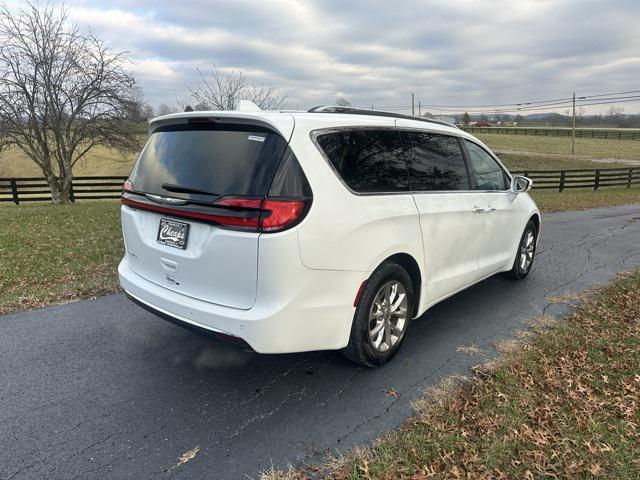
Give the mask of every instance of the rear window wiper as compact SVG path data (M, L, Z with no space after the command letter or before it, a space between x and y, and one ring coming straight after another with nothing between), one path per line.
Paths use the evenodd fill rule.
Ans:
M174 184L165 183L160 186L164 189L171 192L182 193L187 193L204 195L219 196L219 194L202 190L189 187L182 186Z

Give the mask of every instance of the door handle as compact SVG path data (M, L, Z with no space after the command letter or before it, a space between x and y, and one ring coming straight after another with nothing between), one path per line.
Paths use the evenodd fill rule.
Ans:
M472 211L475 213L484 213L487 211L483 208L475 206Z

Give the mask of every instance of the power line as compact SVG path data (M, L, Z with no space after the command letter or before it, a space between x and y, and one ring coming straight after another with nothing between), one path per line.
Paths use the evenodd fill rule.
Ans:
M447 108L454 109L461 109L486 108L493 109L493 107L507 107L511 106L515 107L519 106L539 104L547 103L568 102L572 101L572 97L563 97L565 98L560 98L544 100L537 100L500 104L469 105L439 105L423 104L423 107L435 109L443 109ZM581 97L588 98L601 97L626 94L636 93L640 92L640 90L631 90L633 91L607 93L581 96Z
M445 109L431 108L431 110L436 110L450 113L454 115L465 112L478 115L487 114L518 113L545 110L556 110L562 108L569 108L572 104L572 98L571 100L557 103L542 105L534 105L511 108L499 108L479 110L459 109L455 110L451 109ZM640 95L632 95L630 96L608 98L590 98L582 97L576 98L576 106L606 105L610 104L640 102ZM409 111L411 110L411 104L401 108L396 107L393 110L399 109ZM380 106L374 107L379 110L392 110L389 108Z
M558 104L541 106L526 107L522 108L498 109L492 109L481 111L470 111L467 113L480 114L491 114L527 112L545 110L551 110L563 108L568 108L572 102L563 102L562 104ZM613 100L595 101L583 103L576 103L577 106L607 105L612 104L634 102L640 102L640 96L635 96L633 97L622 97L618 100ZM452 113L464 113L460 110Z

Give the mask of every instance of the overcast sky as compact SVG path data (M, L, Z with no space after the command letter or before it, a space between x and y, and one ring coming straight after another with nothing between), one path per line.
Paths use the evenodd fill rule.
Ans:
M339 94L357 106L400 107L410 105L410 91L425 105L481 105L568 97L574 89L578 95L640 90L640 0L601 1L459 0L439 1L386 1L190 0L174 1L140 0L67 0L72 20L82 28L89 28L114 48L130 51L132 66L148 100L154 106L164 103L173 104L198 82L197 68L207 70L213 61L221 68L242 69L252 81L270 83L289 95L287 106L295 109L333 102ZM628 112L640 112L640 103L619 104ZM586 113L595 113L604 107L590 107Z

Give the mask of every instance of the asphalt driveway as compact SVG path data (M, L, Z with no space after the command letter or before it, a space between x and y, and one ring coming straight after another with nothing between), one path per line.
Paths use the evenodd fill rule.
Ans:
M411 411L409 403L442 376L465 373L481 360L457 350L459 346L472 344L490 351L496 341L510 336L524 321L542 313L557 314L569 310L567 306L549 303L547 298L608 282L615 273L640 266L640 205L546 215L537 260L528 279L519 283L496 276L440 304L413 324L401 353L382 369L368 370L352 365L333 352L272 356L249 354L211 341L163 321L133 304L121 294L0 317L0 479L70 478L247 478L273 463L279 465L313 460L327 450L344 449L373 440L384 430L399 425ZM180 455L199 446L200 450L193 460L177 466ZM399 393L397 398L384 393L390 388Z

